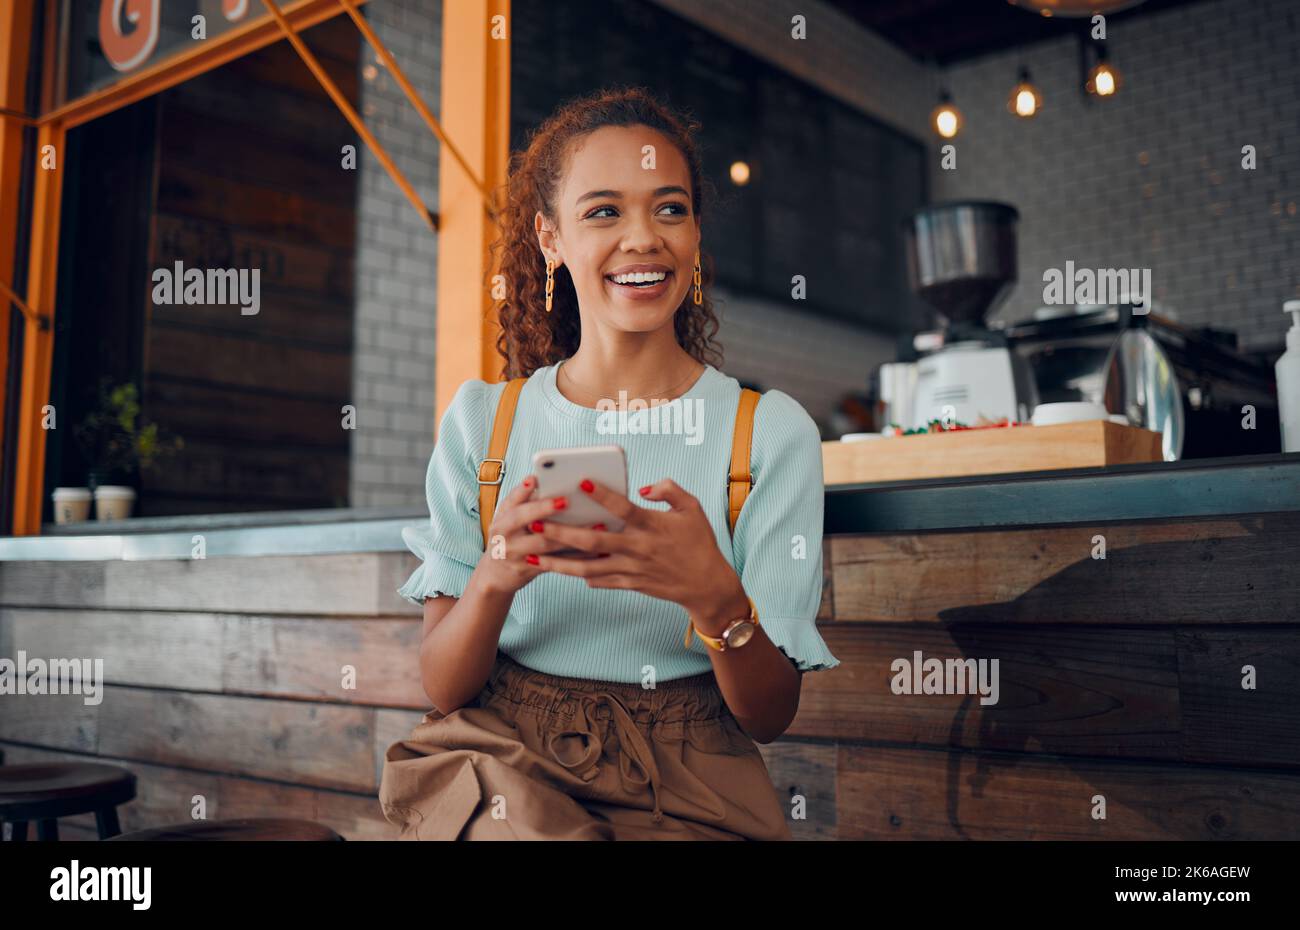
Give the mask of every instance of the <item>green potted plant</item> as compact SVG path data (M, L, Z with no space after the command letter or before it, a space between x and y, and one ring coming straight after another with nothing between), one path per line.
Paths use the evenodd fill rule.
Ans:
M134 481L141 471L153 469L161 460L184 448L183 439L160 429L156 423L141 421L137 388L133 383L116 385L107 377L99 382L96 400L89 412L73 429L73 435L84 459L89 465L87 485L95 497L97 516L100 520L129 517L136 490L126 482Z

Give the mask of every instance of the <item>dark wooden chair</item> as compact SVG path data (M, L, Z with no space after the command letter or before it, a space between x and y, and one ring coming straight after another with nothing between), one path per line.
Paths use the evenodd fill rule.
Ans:
M27 841L27 823L36 821L38 840L58 840L57 818L90 812L95 814L99 839L110 838L120 833L116 806L134 799L136 792L136 776L128 770L115 765L83 762L57 762L0 766L0 821L12 824L12 841Z
M111 837L111 841L342 841L344 837L327 827L310 821L274 818L246 818L240 819L189 822L136 831Z

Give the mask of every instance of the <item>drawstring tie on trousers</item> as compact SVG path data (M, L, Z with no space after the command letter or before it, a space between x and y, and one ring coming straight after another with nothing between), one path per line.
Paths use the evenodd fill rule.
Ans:
M568 769L575 770L585 781L591 781L598 773L603 747L593 724L595 708L603 702L609 706L620 745L619 766L620 776L625 787L631 785L639 789L649 784L654 798L653 821L661 824L663 817L659 796L661 778L651 748L636 726L628 709L616 695L608 691L592 691L576 694L580 707L579 713L575 714L574 725L586 728L563 730L550 735L546 744L553 758ZM588 741L588 753L578 762L567 762L559 757L552 743L562 736L583 736ZM627 765L628 761L636 764L644 775L643 779L634 778Z

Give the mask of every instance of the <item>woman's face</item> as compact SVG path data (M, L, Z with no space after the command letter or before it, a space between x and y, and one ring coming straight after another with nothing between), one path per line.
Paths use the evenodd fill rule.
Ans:
M648 332L669 324L693 284L695 254L700 242L700 226L692 208L690 175L685 157L667 137L647 126L603 127L576 141L569 152L567 171L558 195L558 231L539 211L534 222L545 257L568 266L584 316L625 332ZM640 281L624 276L638 273L647 276Z

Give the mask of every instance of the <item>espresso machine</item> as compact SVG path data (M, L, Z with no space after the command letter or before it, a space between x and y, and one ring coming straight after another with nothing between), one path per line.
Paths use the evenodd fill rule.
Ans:
M985 326L985 317L1005 299L1017 278L1016 211L1011 205L983 200L935 204L913 213L903 224L911 288L937 312L942 326L900 338L897 361L877 367L871 382L876 429L915 429L948 418L972 426L1003 419L1026 423L1039 403L1083 401L1102 405L1110 415L1161 434L1164 460L1275 452L1281 447L1276 389L1272 367L1239 352L1233 332L1181 325L1154 303L1142 309L1126 304L1041 307L1032 318L1004 326ZM1254 414L1254 428L1242 427L1246 409Z
M918 428L935 419L972 425L1003 420L1026 422L1039 402L1033 372L1024 359L1012 350L1004 331L987 326L984 319L1006 298L1017 277L1016 209L1008 204L988 201L960 201L932 205L915 212L903 222L910 287L937 312L941 322L939 330L916 333L900 343L898 364L882 366L878 374L878 396L883 404L881 427L894 424L904 429Z
M1031 318L1008 325L1004 331L1016 351L1031 367L1043 403L1081 401L1099 403L1112 413L1124 415L1129 423L1161 433L1164 460L1275 453L1281 448L1280 421L1274 372L1268 364L1239 351L1235 332L1207 327L1190 327L1168 317L1157 302L1144 313L1127 304L1041 307ZM1243 418L1248 409L1254 414L1253 428L1243 428Z

